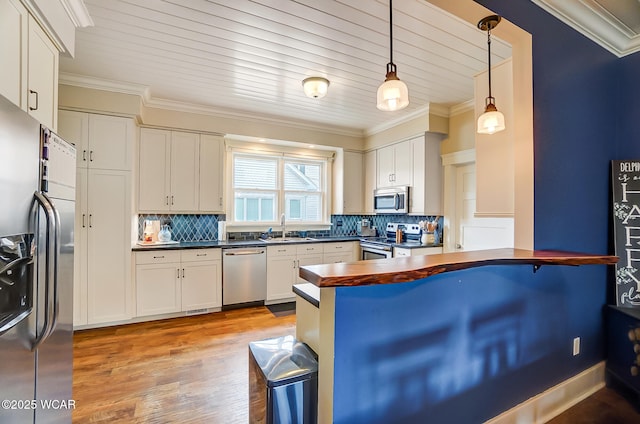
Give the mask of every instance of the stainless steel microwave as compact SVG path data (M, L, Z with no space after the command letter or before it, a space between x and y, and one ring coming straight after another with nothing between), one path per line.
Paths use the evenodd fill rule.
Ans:
M399 214L408 213L409 211L409 187L407 186L383 188L374 190L374 209L375 213Z

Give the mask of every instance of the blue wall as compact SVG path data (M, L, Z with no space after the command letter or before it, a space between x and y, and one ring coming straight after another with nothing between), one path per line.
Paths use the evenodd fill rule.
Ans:
M456 271L412 283L389 286L338 289L336 293L336 347L334 415L336 423L379 422L416 422L445 423L480 422L498 414L604 359L603 308L607 300L607 285L611 283L611 270L604 266L564 267L544 267L534 275L527 265ZM640 119L639 85L640 55L619 59L527 0L475 0L532 34L533 56L535 186L535 248L571 250L610 254L610 159L640 157ZM572 356L572 338L582 337L581 355ZM418 356L410 356L410 350L418 350Z

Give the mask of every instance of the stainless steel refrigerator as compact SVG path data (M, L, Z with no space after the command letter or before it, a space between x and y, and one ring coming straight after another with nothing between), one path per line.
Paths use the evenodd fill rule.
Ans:
M70 423L74 402L72 398L73 265L75 190L75 148L38 123L34 119L0 95L0 403L0 423Z

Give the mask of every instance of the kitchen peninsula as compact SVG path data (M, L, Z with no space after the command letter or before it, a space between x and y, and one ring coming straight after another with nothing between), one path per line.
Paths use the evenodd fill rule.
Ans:
M317 347L319 358L319 423L421 422L427 416L435 422L484 422L544 391L540 376L557 375L559 382L575 363L585 359L571 354L571 324L561 320L566 292L605 290L606 267L583 267L578 265L615 264L618 257L556 251L533 251L518 249L487 250L301 267L300 276L319 288ZM600 287L581 285L583 273L602 274ZM566 339L567 350L553 348ZM600 318L584 316L584 320L589 321ZM305 334L299 331L298 338L304 341ZM544 272L546 278L536 278Z

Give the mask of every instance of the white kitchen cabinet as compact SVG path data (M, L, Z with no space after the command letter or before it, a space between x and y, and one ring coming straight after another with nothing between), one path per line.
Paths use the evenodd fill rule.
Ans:
M187 249L185 250L165 250L145 252L136 252L136 315L140 317L221 307L221 254L220 249Z
M426 255L439 254L443 253L443 247L435 247L409 248L400 248L394 247L393 253L393 257L400 257L417 256Z
M135 283L136 287L136 313L138 317L178 312L181 308L182 301L181 297L182 293L180 275L181 271L180 250L167 251L137 252L136 257Z
M224 152L224 141L223 137L201 133L200 138L199 167L199 211L210 213L224 213L223 192L223 182L224 168L223 164Z
M16 105L26 110L27 90L26 86L27 74L27 55L28 35L29 15L25 7L17 0L1 0L0 5L0 47L0 57L2 57L2 66L0 66L0 93Z
M131 188L130 173L126 171L98 170L90 170L77 168L77 190L75 236L75 261L76 273L74 277L74 325L97 324L125 320L133 317L133 293L131 281Z
M345 151L342 154L342 163L335 163L334 184L334 195L333 214L360 214L364 212L363 201L363 189L364 166L363 156L362 152Z
M296 254L296 249L295 245L281 246L267 246L267 290L266 303L275 303L278 301L286 301L294 296L292 289L293 284L297 281Z
M411 145L410 141L405 141L397 143L381 148L377 150L377 187L408 186L412 184L411 153Z
M199 134L143 128L140 130L139 171L139 199L138 210L142 212L159 212L163 211L194 212L198 211L199 193L199 167L200 145Z
M36 119L49 128L57 130L58 79L59 52L48 36L31 15L29 18L28 71L28 94L27 111Z
M324 263L322 243L307 243L296 245L296 262L295 269L296 283L308 282L299 276L299 268L303 266L320 264ZM294 299L294 293L290 291L289 297Z
M0 54L2 58L2 66L0 66L0 93L44 125L53 130L57 129L57 104L59 51L46 33L18 0L2 0L0 4Z
M374 214L374 197L373 195L374 191L377 187L377 168L376 157L377 153L375 149L364 153L364 185L363 183L364 191L363 195L364 209L364 214Z
M514 197L515 193L514 146L513 79L512 60L508 59L492 67L492 95L494 96L497 109L504 114L506 130L491 135L475 133L476 175L476 208L475 217L512 217L514 213ZM488 88L487 71L474 77L475 97L475 113L477 118L484 111L486 98L488 94Z
M410 140L412 151L411 157L412 161L413 184L410 190L410 213L415 214L431 216L443 215L443 169L440 151L440 146L441 142L446 136L442 134L434 133L426 133Z
M181 251L181 260L182 270L180 275L181 279L181 311L190 311L211 308L218 308L222 306L222 287L221 283L222 277L221 249L200 249L192 250L190 249Z
M323 263L335 263L350 262L359 260L359 242L335 242L331 243L322 243L323 251Z
M132 170L132 161L135 142L135 124L132 118L128 118L64 110L60 110L58 114L58 133L67 141L75 144L77 153L76 161L77 167L86 168L122 170Z

